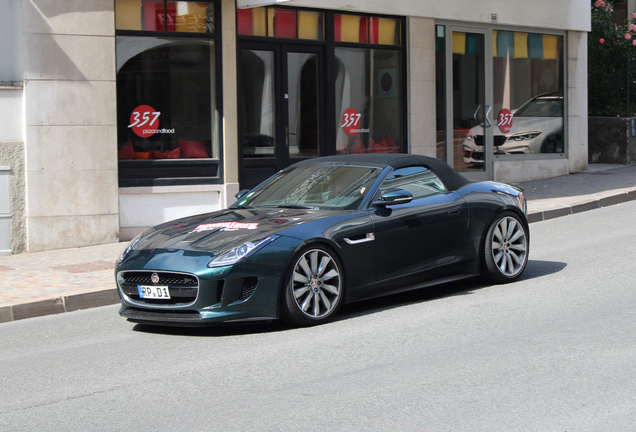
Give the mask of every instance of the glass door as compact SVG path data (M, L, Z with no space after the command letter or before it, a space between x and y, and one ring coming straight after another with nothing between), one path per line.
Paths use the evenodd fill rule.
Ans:
M245 43L240 50L239 86L240 122L239 127L242 151L241 188L252 188L281 169L303 159L324 155L323 133L324 129L323 100L323 64L321 47L294 45Z
M493 145L492 140L493 131L492 108L492 81L485 78L491 75L492 66L486 61L489 53L488 36L486 30L448 26L445 41L446 61L446 131L445 135L447 162L468 178L476 180L486 180L491 178Z

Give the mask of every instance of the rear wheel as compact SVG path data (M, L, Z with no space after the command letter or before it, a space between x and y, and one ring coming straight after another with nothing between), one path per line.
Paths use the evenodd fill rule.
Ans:
M342 302L344 295L344 290L341 265L337 257L326 248L320 245L312 245L299 253L292 262L290 269L288 270L282 298L281 318L291 324L305 326L317 325L326 322L333 317Z
M489 227L484 244L484 255L482 276L490 282L505 283L517 280L523 272L527 264L529 248L529 240L527 228L518 215L508 211L502 213L495 218Z

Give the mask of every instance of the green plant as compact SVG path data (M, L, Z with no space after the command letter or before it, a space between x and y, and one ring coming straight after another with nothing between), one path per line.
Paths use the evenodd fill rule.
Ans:
M592 29L588 37L588 105L589 115L598 116L631 116L636 108L636 86L634 80L636 76L636 13L629 15L629 19L622 25L617 25L612 17L614 10L611 1L597 0L592 6Z

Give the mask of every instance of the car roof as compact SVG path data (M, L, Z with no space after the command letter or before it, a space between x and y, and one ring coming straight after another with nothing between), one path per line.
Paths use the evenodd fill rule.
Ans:
M439 159L420 155L406 154L396 154L383 153L379 154L353 154L329 156L305 160L292 166L297 166L329 163L347 165L353 165L357 164L382 168L390 167L394 170L401 168L412 166L426 166L436 173L449 190L454 191L471 182L454 170L446 163Z

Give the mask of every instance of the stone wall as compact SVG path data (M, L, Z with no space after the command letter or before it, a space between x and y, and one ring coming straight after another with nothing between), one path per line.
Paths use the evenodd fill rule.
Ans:
M10 193L11 199L10 203L12 216L11 223L11 253L16 254L26 251L26 206L25 181L24 142L0 141L0 166L6 166L10 167Z

